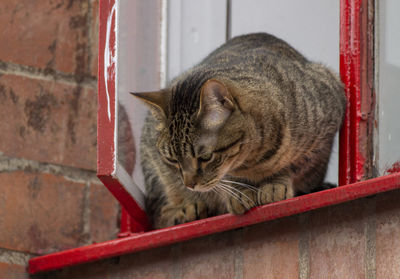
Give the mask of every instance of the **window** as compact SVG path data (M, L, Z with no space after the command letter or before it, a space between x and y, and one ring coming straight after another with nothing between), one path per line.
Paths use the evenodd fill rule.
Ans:
M154 2L104 0L100 2L99 87L98 142L98 176L125 208L122 215L121 234L122 238L40 257L30 260L30 273L49 270L151 248L299 213L359 198L400 187L399 147L398 142L400 133L395 121L395 109L392 104L399 101L396 91L398 80L393 74L399 72L399 37L394 36L400 26L395 14L397 2L393 0L380 3L380 7L371 6L372 1L343 0L328 4L315 0L310 8L291 6L295 2L281 1L278 7L274 0L274 17L268 25L283 34L290 31L281 30L279 23L274 27L274 21L284 20L279 14L279 8L287 17L293 17L297 14L314 25L316 21L305 16L307 12L318 17L320 21L328 20L331 15L329 11L340 11L340 49L335 49L334 43L330 43L326 53L337 52L340 56L340 71L349 101L346 117L340 136L339 163L339 187L256 208L242 216L222 215L156 231L149 231L146 215L143 209L143 193L137 149L143 112L142 108L124 93L133 90L143 91L155 89L167 79L190 65L187 59L200 59L187 53L182 41L186 40L191 49L198 47L201 56L224 41L227 36L250 31L246 29L250 15L244 15L245 9L239 2L226 0L214 1L207 14L219 11L210 33L195 27L198 20L179 18L183 11L208 7L212 1L189 1L171 2L168 8L166 1ZM294 26L305 32L298 32L294 41L307 47L314 44L312 35L319 37L332 33L339 34L334 20L328 25L321 24L310 30L300 24ZM175 52L185 54L179 61L170 60L167 66L165 60ZM166 15L168 11L178 20L168 22L170 28L166 29ZM268 5L269 1L254 1L255 5ZM135 154L135 161L131 160L123 154ZM201 42L202 31L208 37ZM330 63L333 68L337 62L334 58ZM183 26L177 25L183 20L188 20ZM253 13L252 24L258 20ZM241 21L235 27L235 18ZM201 45L189 45L199 41ZM315 60L322 60L317 57L309 57ZM375 102L379 102L379 112ZM294 14L290 16L290 8ZM302 13L297 12L304 8Z

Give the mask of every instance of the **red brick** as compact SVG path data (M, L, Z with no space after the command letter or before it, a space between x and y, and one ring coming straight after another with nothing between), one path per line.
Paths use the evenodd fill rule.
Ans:
M0 26L2 26L2 32L0 32L0 41L5 43L0 44L0 60L39 68L49 70L56 70L68 73L73 73L79 76L86 72L88 68L87 37L87 29L88 1L74 1L52 0L35 1L27 0L2 0L0 3Z
M78 246L82 244L83 217L83 205L84 185L65 180L64 178L49 174L29 173L25 173L21 171L7 173L0 173L1 186L0 197L0 212L4 212L7 214L0 214L0 226L1 230L0 239L0 247L6 248L12 250L27 251L40 254Z
M91 27L91 33L92 31L91 40L91 74L92 76L97 77L98 73L98 44L99 22L99 2L100 1L96 0L92 2L92 6Z
M365 245L366 241L365 236L365 199L353 202L314 211L310 214L309 224L310 238L309 248L310 264L310 278L365 278Z
M392 191L392 192L379 195L377 199L376 210L376 223L377 227L376 234L376 279L396 278L400 278L400 202L400 191Z
M298 278L299 270L299 244L299 231L298 219L294 217L290 217L245 228L243 238L243 278Z
M189 242L185 242L181 244L181 250L179 259L179 264L181 267L182 278L229 278L234 278L235 272L235 261L236 253L235 255L236 244L240 244L235 239L235 234L231 232L224 233L215 235L193 240Z
M84 279L88 278L105 279L117 278L122 279L173 279L177 278L176 274L174 271L174 258L175 258L172 246L158 248L129 255L124 255L120 257L112 259L66 268L59 272L50 272L46 278L63 279L68 279L72 278L77 279Z
M59 164L89 169L96 169L96 119L97 105L95 92L91 89L77 87L62 83L32 79L13 75L2 75L0 79L0 118L7 121L0 121L0 129L2 133L0 140L0 151L9 156L18 157Z
M105 186L101 184L92 184L90 191L90 208L91 212L90 219L90 225L91 237L94 242L100 242L116 238L119 231L118 225L119 211L119 204L116 199L112 196Z
M0 262L0 278L2 278L7 279L5 278L14 279L27 279L30 277L29 276L26 270L26 267L24 266L13 264L4 263Z

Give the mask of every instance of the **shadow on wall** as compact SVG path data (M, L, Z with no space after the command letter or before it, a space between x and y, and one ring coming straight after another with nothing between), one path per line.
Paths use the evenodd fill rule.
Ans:
M125 169L129 174L132 174L136 163L135 156L136 156L135 143L132 130L132 126L130 122L124 106L119 102L118 105L118 156L118 161Z

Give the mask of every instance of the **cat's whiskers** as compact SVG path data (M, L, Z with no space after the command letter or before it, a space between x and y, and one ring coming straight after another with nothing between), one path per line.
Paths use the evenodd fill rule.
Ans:
M259 192L257 191L263 192L265 192L261 190L261 189L251 185L245 183L234 181L223 179L224 180L220 180L225 183L230 183L245 187L246 188L247 188L254 191L255 192Z
M242 186L250 188L256 190L257 190L259 189L251 185L241 182L233 181L225 179L221 179L221 182L236 184Z
M212 191L216 194L223 200L224 200L224 199L223 195L219 192L218 191L219 188L218 187L214 187L213 189L212 187Z
M230 185L224 184L224 185L228 187L236 192L237 192L246 197L247 199L252 201L252 199L250 198L239 189L237 189L237 188ZM258 192L253 189L247 188L250 190L255 193L256 193Z
M247 195L238 189L230 185L226 184L224 184L220 182L220 185L222 185L228 189L232 191L236 191L236 193L239 197L240 199L242 195L243 196L247 198L249 202L253 204L253 206L256 206L256 203ZM249 189L254 191L255 192L254 190L249 188ZM238 195L240 194L241 196Z
M230 195L235 197L239 200L240 200L240 196L238 194L228 187L227 186L227 185L219 183L218 185L220 189L225 190L225 192L230 194Z
M270 195L267 192L259 188L252 185L247 184L245 183L233 181L225 180L220 180L227 183L229 183L236 184L244 187L254 191L255 192L260 192L266 195Z
M216 193L214 194L218 195L223 201L224 199L223 195L219 192L217 191L218 189L218 184L217 186L218 180L219 179L214 179L214 180L207 182L209 183L204 184L205 187L212 185L214 185L211 188L211 192Z
M235 198L240 204L244 206L243 202L238 194L237 194L231 190L227 188L219 183L217 186L218 188L219 189L226 194L231 197Z
M224 199L222 200L226 200L226 196L225 198L223 194L227 195L229 199L230 196L231 197L238 201L239 203L243 205L243 204L240 199L239 199L235 196L234 196L229 192L227 191L223 188L219 186L216 188L218 189L222 192L220 193L222 198Z

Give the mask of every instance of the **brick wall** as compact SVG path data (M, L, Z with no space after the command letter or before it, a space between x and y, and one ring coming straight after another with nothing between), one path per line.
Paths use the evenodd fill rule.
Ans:
M29 257L115 238L118 230L119 205L95 176L96 164L97 56L98 0L69 1L59 0L0 0L0 202L0 278L28 278L25 268Z
M306 213L227 232L204 237L186 242L101 261L68 268L40 275L38 278L53 278L57 279L112 278L126 279L141 278L170 278L174 279L211 278L243 278L247 279L260 278L288 279L295 278L326 279L330 278L345 279L374 279L400 279L400 189L372 197L316 210Z

